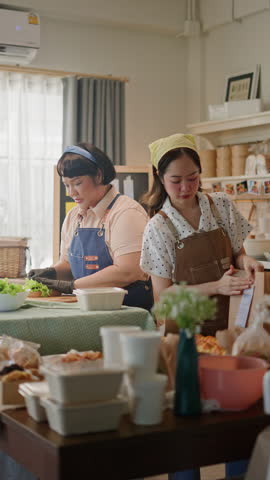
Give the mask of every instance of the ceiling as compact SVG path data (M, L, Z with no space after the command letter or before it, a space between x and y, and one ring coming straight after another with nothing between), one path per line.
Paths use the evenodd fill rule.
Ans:
M1 5L32 9L41 15L51 19L101 25L109 25L113 27L150 31L174 35L178 34L182 29L186 11L186 0L91 0L5 0Z

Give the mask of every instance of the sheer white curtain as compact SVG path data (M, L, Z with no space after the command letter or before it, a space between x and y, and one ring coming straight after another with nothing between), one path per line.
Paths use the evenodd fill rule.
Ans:
M0 236L18 236L31 238L29 242L32 261L32 267L41 267L50 265L52 261L53 223L53 168L61 154L62 146L63 94L62 79L53 77L6 72L0 72L0 218Z

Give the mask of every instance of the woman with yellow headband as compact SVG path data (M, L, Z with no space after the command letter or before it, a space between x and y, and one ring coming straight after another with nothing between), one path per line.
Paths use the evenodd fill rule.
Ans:
M228 324L229 296L239 294L254 282L254 272L263 270L262 265L246 254L242 244L252 228L224 193L213 193L209 195L202 193L200 183L201 164L193 135L177 134L158 140L149 145L154 178L152 187L144 199L151 218L145 229L141 258L141 268L151 276L155 302L159 299L160 294L175 283L185 281L191 288L195 288L204 294L218 297L218 313L215 320L206 322L203 326L202 333L208 335L214 335L217 330L226 329ZM199 471L190 471L178 472L172 478L184 480L199 479ZM246 462L228 464L227 474L240 474L246 467ZM242 278L233 276L235 267L246 271L246 276ZM166 322L166 331L176 331L175 322Z

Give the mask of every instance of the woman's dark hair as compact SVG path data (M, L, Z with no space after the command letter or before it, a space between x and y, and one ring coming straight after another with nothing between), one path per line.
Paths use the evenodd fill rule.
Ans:
M177 148L170 151L163 155L158 164L158 174L156 169L153 165L153 181L151 189L141 198L141 202L147 209L148 213L150 217L154 216L162 207L168 195L165 189L161 180L164 176L168 167L171 162L185 155L191 158L194 163L198 168L201 174L201 168L200 157L196 151L188 148ZM199 191L201 191L201 187L199 187Z
M82 142L76 145L87 151L94 157L97 162L97 164L85 157L81 155L67 152L62 155L57 164L57 171L59 176L64 177L72 178L74 177L87 175L94 179L101 171L102 177L102 184L106 185L116 178L116 172L113 164L107 155L95 146L89 143Z

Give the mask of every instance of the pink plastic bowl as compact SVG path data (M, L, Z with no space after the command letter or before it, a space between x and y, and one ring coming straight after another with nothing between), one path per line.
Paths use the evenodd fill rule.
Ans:
M262 397L263 385L263 377L267 369L267 364L264 360L252 357L244 356L241 357L227 356L203 355L199 357L199 363L201 390L201 395L203 399L215 399L222 409L231 410L243 410L248 408L255 403Z

